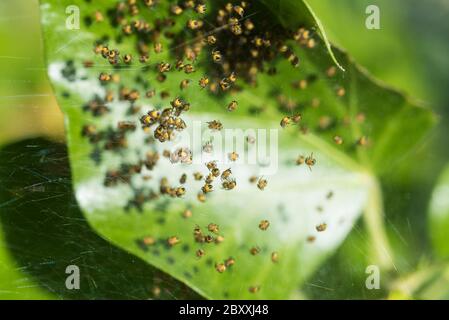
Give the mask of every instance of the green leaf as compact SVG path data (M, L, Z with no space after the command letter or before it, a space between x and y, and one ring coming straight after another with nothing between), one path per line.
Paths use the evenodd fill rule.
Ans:
M429 232L434 250L435 254L440 258L449 258L449 245L447 241L447 229L449 226L449 166L446 166L441 175L432 193L429 208Z
M238 78L237 84L243 89L229 96L209 94L197 86L202 75L215 72L204 53L196 63L197 72L188 75L175 71L169 72L166 82L157 82L153 66L160 61L175 62L168 49L158 55L151 52L149 70L134 62L129 68L115 69L110 67L104 59L92 52L94 42L108 36L108 46L137 57L132 37L118 37L122 32L105 21L98 23L92 20L97 9L106 17L111 1L96 1L94 5L78 2L83 22L80 30L67 30L65 10L74 1L64 0L56 4L51 1L41 1L42 20L49 76L66 117L67 137L76 198L91 226L106 239L180 280L207 298L265 298L280 299L301 297L300 287L325 258L335 250L346 236L361 213L365 208L367 225L374 247L375 261L385 268L393 264L382 222L382 197L377 178L399 164L433 124L435 118L429 111L414 104L401 94L373 80L343 52L330 46L318 21L304 1L267 1L248 13L255 21L271 21L270 28L296 28L303 26L310 28L317 45L312 49L305 49L290 41L285 41L301 60L301 66L294 69L286 59L276 59L270 64L278 70L275 75L258 74L256 87ZM148 150L163 151L187 143L188 136L180 135L180 141L149 144L144 139L149 135L140 130L127 136L128 148L115 152L101 150L101 161L96 165L92 158L95 148L81 133L85 124L95 124L99 130L117 126L117 121L126 119L136 121L148 110L168 106L169 100L157 96L139 101L144 107L135 115L129 115L129 104L122 102L109 103L111 112L96 119L82 109L96 94L103 97L106 89L97 80L100 72L118 72L123 85L141 90L141 97L146 86L136 76L149 81L148 88L170 91L172 99L179 95L191 104L191 109L184 118L187 123L187 132L193 135L194 121L201 121L205 142L210 132L203 122L219 119L227 129L272 129L279 133L279 166L275 175L266 175L268 186L263 192L248 181L249 177L264 175L263 165L238 164L230 165L237 180L236 190L226 191L215 185L215 190L205 203L199 203L195 197L202 184L193 180L192 175L194 171L208 172L204 164L174 165L167 159L161 158L147 181L137 174L132 179L133 190L126 182L110 188L104 185L106 172L144 156ZM139 191L158 190L161 177L168 177L170 184L176 184L183 172L188 175L185 198L175 199L164 196L144 204L143 209L128 206ZM209 223L218 224L225 240L219 244L199 244L194 241L193 230L197 224L205 231ZM141 15L151 22L166 15L169 4L168 0L151 9L141 7ZM278 124L282 118L298 112L303 116L302 124L281 130ZM297 156L312 154L318 160L312 171L305 166L294 166ZM184 28L187 17L179 17L172 31L190 41ZM235 264L221 275L214 266L229 257L235 258ZM337 71L332 78L325 74L338 60L347 72ZM297 104L289 112L279 103L283 95ZM139 243L148 235L157 240L155 245L144 247ZM226 112L226 106L232 100L238 101L238 109L232 113ZM189 88L181 92L179 82L187 77L192 80ZM178 236L181 242L173 247L167 246L167 237ZM308 80L307 90L301 90L291 85L301 80ZM264 219L271 221L268 230L262 232L257 225ZM193 212L192 218L184 219L181 214L187 208ZM203 248L207 254L200 259L194 254L198 248ZM315 227L323 222L327 224L326 232L318 232ZM345 143L337 146L333 141L335 135L340 135ZM255 257L248 251L256 245L262 250ZM194 160L200 155L202 147L192 148ZM364 136L368 137L366 146L357 145L357 141ZM279 262L271 262L271 252L278 252ZM94 68L84 68L82 63L87 60L94 63ZM169 40L162 36L160 41L166 49L169 45ZM257 293L250 292L249 288L261 286ZM342 88L347 92L344 96L336 95ZM118 85L111 85L109 89L118 90ZM221 171L228 167L220 164ZM272 139L269 146L276 146Z

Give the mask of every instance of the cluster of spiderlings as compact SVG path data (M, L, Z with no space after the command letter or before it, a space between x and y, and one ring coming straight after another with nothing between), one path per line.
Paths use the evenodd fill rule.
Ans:
M305 156L301 155L296 159L296 165L301 166L299 165L306 164L310 170L312 170L312 167L316 164L316 160L313 155L313 151L309 156Z
M153 126L157 124L158 125L154 131L154 136L159 142L163 142L171 140L174 138L174 131L181 131L186 128L186 124L180 116L182 113L188 111L190 107L190 104L181 100L180 98L175 98L171 103L171 107L166 108L161 111L155 110L151 110L140 118L141 125L144 130L149 130Z
M219 244L224 241L224 236L220 235L219 232L219 227L217 224L211 223L207 226L207 232L203 232L200 226L195 226L193 233L195 243L196 242L202 244L208 244L212 243ZM203 253L204 255L204 250Z
M110 103L116 99L130 104L129 115L140 115L133 121L119 121L116 127L99 130L91 124L83 126L82 133L90 142L107 150L119 150L127 147L127 134L136 130L139 122L143 131L150 133L146 142L161 143L173 140L177 131L185 130L186 124L181 116L190 109L190 104L180 97L191 85L192 80L187 78L198 69L199 61L205 64L205 72L197 82L201 92L223 95L238 92L246 85L257 86L258 74L277 75L276 64L278 59L285 59L294 67L300 66L300 60L290 45L292 41L307 49L313 49L316 45L316 40L312 31L302 27L292 32L280 26L271 26L271 19L264 19L264 10L259 10L257 2L242 1L237 3L228 3L222 7L208 6L204 1L184 0L170 6L166 18L159 18L150 23L143 18L137 18L144 5L151 8L159 3L154 0L128 0L119 3L107 13L111 23L120 30L119 38L128 38L135 42L139 58L135 58L129 53L121 54L118 48L110 48L102 39L95 43L94 52L108 62L112 71L98 73L98 82L107 90L104 97L97 96L84 106L84 110L97 117L111 113ZM178 186L172 186L166 177L161 179L157 192L135 188L132 184L133 175L141 174L142 168L153 170L161 157L157 151L148 151L141 160L132 163L123 163L118 169L108 170L104 179L104 184L111 187L123 183L131 184L135 196L128 203L127 208L135 207L141 211L144 204L163 195L170 197L184 197L187 174L181 174ZM157 90L149 88L148 81L143 79L146 72L155 72L157 81L163 83L174 72L184 73L186 78L179 83L180 93L176 93L169 106L152 108L142 115L136 101L155 97ZM206 164L209 171L205 176L199 172L192 174L195 181L205 181L197 195L198 201L205 202L207 194L214 191L213 183L218 177L223 190L232 190L238 186L230 168L221 172L214 161ZM281 119L280 126L284 128L301 123L303 116L298 111L300 105L296 100L279 92L277 99L279 110L289 114ZM204 232L198 225L194 229L194 241L199 244L220 244L224 239L217 224L210 223ZM141 64L142 75L137 81L145 87L143 95L137 87L129 88L122 84L118 72L137 62ZM165 151L162 155L172 162L192 163L192 155L189 149L180 148L174 152ZM317 80L317 75L310 75L305 78L291 83L294 90L305 90ZM215 264L215 269L221 274L236 263L234 258L230 257ZM297 165L305 164L311 169L317 162L312 153L308 156L299 156L296 160ZM318 129L326 130L334 125L334 119L323 115L318 122ZM188 17L182 32L173 32L171 28L183 14ZM269 185L267 179L253 176L249 179L262 191ZM207 122L209 130L218 131L224 129L221 121L217 119ZM76 73L71 62L63 69L63 75L70 80ZM166 245L173 247L181 242L180 238L174 235L163 240ZM228 99L226 109L231 112L236 110L239 104L236 100ZM157 241L152 237L148 236L141 239L141 244L152 247ZM335 88L335 96L342 97L346 94L345 87L339 86ZM330 67L326 72L327 78L335 77L338 68ZM261 220L259 230L266 231L270 225L269 220ZM253 245L248 252L252 255L260 255L261 248ZM279 253L275 251L270 253L272 262L276 264L279 260ZM158 92L163 100L173 94L165 89ZM320 107L320 99L314 97L309 103L314 108ZM341 136L335 135L332 140L339 146L345 142ZM206 248L199 248L195 254L199 259L206 254ZM327 223L316 225L316 232L326 231ZM230 161L236 161L240 157L235 151L228 155ZM366 145L369 141L363 136L356 141L357 145ZM95 12L95 19L99 22L105 20L101 12ZM183 218L189 218L193 215L189 209L183 212ZM260 286L253 286L248 290L254 294L260 290ZM84 66L90 69L93 65L93 61L85 61ZM165 51L170 51L171 55L157 59ZM359 114L356 121L364 122L364 114ZM212 144L203 146L203 152L212 149ZM311 242L316 239L312 234L306 239ZM306 134L307 126L301 126L301 131ZM263 106L254 112L264 112Z
M202 19L189 19L187 23L187 31L174 38L174 46L178 60L177 65L183 65L183 59L193 62L205 51L210 57L211 65L209 69L210 74L200 79L200 86L204 88L208 87L211 92L215 93L226 92L234 86L238 75L251 84L256 84L258 73L263 72L274 75L276 71L270 64L278 57L285 57L295 67L299 66L299 59L290 47L286 45L286 41L294 39L310 48L314 46L314 40L309 31L303 28L295 32L289 32L282 28L272 26L269 19L259 17L253 21L252 17L255 13L263 16L263 12L251 10L251 6L258 4L247 1L242 1L237 4L228 3L220 8L215 8ZM175 5L172 10L173 14L180 15L186 10L199 7L194 5L187 5L191 2L186 0L182 6ZM200 4L202 13L206 13L207 9L204 4Z
M232 177L232 172L230 168L222 172L221 176L222 184L223 189L228 190L232 190L236 187L237 183L236 184L236 179Z
M175 187L170 186L167 178L162 178L160 182L160 193L163 195L167 195L171 197L181 197L185 195L186 190L183 186Z
M215 268L217 272L221 273L225 272L228 268L232 267L235 263L235 259L231 257L229 257L223 262L217 263L215 264Z

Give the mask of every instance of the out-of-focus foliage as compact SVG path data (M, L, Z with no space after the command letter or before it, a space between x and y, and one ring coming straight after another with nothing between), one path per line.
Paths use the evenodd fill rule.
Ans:
M38 5L37 1L20 0L14 1L7 0L0 2L0 134L0 144L30 136L43 135L51 136L59 140L63 139L62 114L58 108L47 79L43 59L43 50L39 17Z
M438 257L445 259L449 258L449 243L448 239L449 221L449 166L447 166L438 181L432 194L429 210L430 228L430 235L435 252Z
M390 240L393 244L396 260L396 276L413 279L414 282L424 281L422 274L428 275L433 273L436 268L428 264L432 256L432 248L429 240L434 237L431 230L427 230L428 220L426 213L433 186L449 156L449 149L445 147L447 143L449 118L449 97L446 89L449 79L449 68L444 66L448 64L449 44L446 40L448 26L445 22L449 9L447 1L438 0L424 1L358 1L342 0L337 3L329 0L311 2L311 6L321 18L331 40L348 49L355 58L379 78L392 84L411 95L427 102L436 110L440 118L439 125L423 143L413 151L411 160L401 166L399 170L393 169L383 181L385 193L386 222ZM364 268L373 262L366 258L354 259L346 263L354 255L344 249L350 247L358 251L367 253L366 249L354 240L353 234L335 255L334 259L322 268L331 268L336 264L346 264L356 268ZM365 7L373 4L379 6L381 15L381 30L368 30L362 27L365 22ZM347 297L364 297L364 288L354 286L353 276L343 272L340 276L340 284L347 285L345 289L339 288ZM421 297L410 288L404 296L391 296L406 298ZM331 282L332 278L324 280L323 272L315 281ZM318 296L325 294L323 290L315 289L311 290ZM441 291L433 297L445 297ZM422 283L411 286L416 290ZM327 291L327 296L332 296L332 292ZM416 269L419 276L412 274ZM386 169L390 167L389 163L385 163Z

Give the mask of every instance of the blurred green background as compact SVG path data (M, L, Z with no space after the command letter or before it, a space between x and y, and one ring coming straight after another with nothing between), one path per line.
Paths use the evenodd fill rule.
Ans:
M433 130L424 144L420 145L414 150L413 159L398 172L382 182L385 193L386 219L390 240L395 248L400 279L420 281L416 275L425 272L431 273L446 266L442 260L435 267L428 227L427 209L433 187L449 157L449 47L448 34L449 0L443 0L376 0L309 0L310 4L322 22L331 41L345 49L362 65L378 78L430 106L440 117L439 125ZM64 140L63 119L52 93L45 71L37 0L1 0L0 5L0 146L28 138L43 136L60 142ZM310 281L306 292L310 297L327 298L363 298L363 291L353 284L361 280L352 278L352 273L346 271L364 267L364 263L356 264L364 255L363 241L364 237L363 225L358 225L336 254ZM365 8L371 4L379 5L381 15L381 30L369 30L365 28ZM17 276L18 282L21 278L18 270L7 273L6 265L14 262L6 246L0 246L0 279ZM447 297L449 290L439 287L422 297ZM25 298L34 296L33 285L29 284ZM322 286L338 288L332 291L322 290ZM405 292L400 292L397 297L404 297Z
M398 281L399 294L391 287L390 298L405 298L412 293L414 298L449 298L448 279L444 272L447 262L438 260L442 264L434 268L435 259L432 238L435 228L430 228L430 218L427 211L434 186L449 158L449 90L449 50L448 31L449 1L445 0L420 1L416 0L381 1L359 0L355 1L347 0L332 1L326 0L308 1L322 21L331 41L344 48L363 66L379 79L393 86L427 105L437 113L440 119L438 126L431 132L426 141L415 149L410 161L382 181L386 215L386 223L389 239L395 250L397 276L402 280ZM365 265L355 261L364 261L363 257L368 249L364 248L365 237L362 225L351 234L337 253L318 273L310 283L325 283L328 287L339 288L338 292L330 292L311 286L310 291L316 297L350 297L365 298L365 293L356 285L364 279L353 279L353 274L363 274ZM372 3L380 8L381 30L369 30L364 27L366 17L365 8ZM441 220L446 222L449 212L444 212L445 218ZM447 224L440 223L439 228L445 229ZM440 282L441 286L436 287L431 284ZM447 236L439 240L447 243Z
M39 23L39 12L38 1L28 0L15 1L11 0L0 1L0 129L0 143L3 144L9 141L31 136L43 134L61 139L63 135L62 117L52 96L51 88L46 78L42 49L41 34Z

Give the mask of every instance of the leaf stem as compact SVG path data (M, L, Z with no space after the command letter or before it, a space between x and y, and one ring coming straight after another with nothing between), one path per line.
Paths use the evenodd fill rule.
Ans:
M364 213L364 220L368 234L371 240L371 248L373 252L372 258L378 265L381 269L386 270L397 269L394 263L393 254L390 246L385 228L384 219L383 199L380 184L376 178L372 177L372 181L367 206Z

